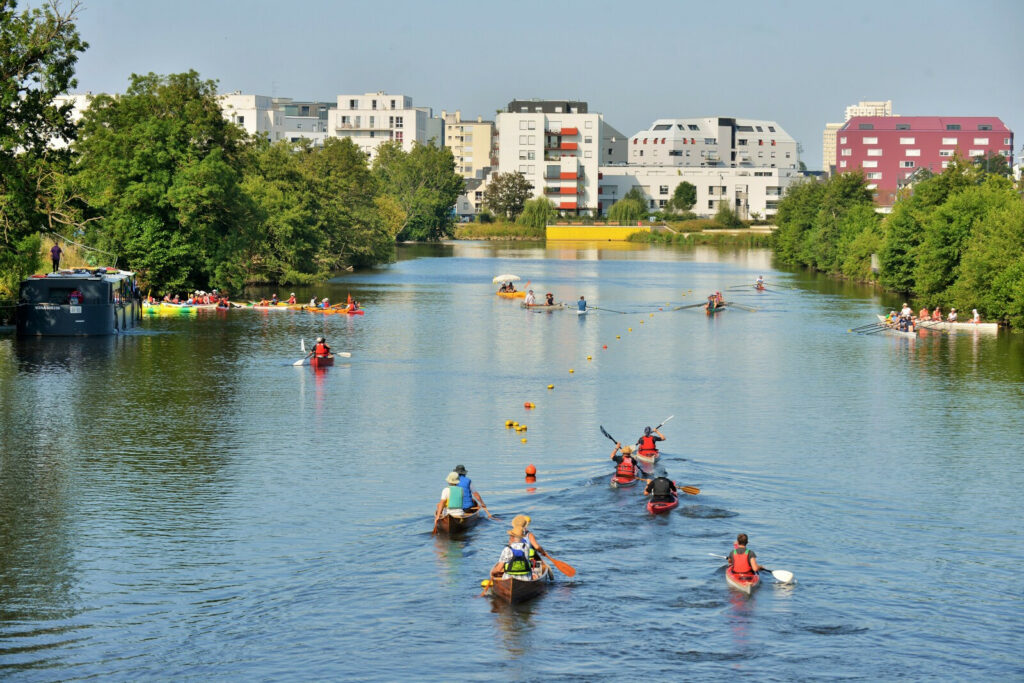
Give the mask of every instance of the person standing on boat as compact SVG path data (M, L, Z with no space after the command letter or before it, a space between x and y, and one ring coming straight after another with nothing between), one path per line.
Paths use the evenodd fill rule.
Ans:
M56 273L59 271L59 267L61 256L63 251L57 242L55 241L50 251L52 264L52 272Z
M578 310L584 312L587 310L587 303L585 300L584 296L581 295L577 303Z
M633 448L629 446L622 447L620 443L617 442L611 454L611 458L616 464L616 476L621 479L634 479L639 478L641 472L637 463L633 455Z
M459 475L453 471L447 475L446 480L447 486L442 490L440 500L436 507L435 514L435 525L444 513L454 517L463 517L465 513L463 507L463 490L459 485Z
M533 290L529 290L527 294L524 299L524 304L528 306L535 305L535 299L534 295Z
M747 548L748 538L746 534L741 533L737 535L737 539L732 550L727 557L727 561L733 572L741 574L756 574L760 569L756 560L755 553Z
M453 471L459 476L459 480L458 484L463 490L462 503L463 501L463 510L468 513L473 511L478 506L486 510L487 507L478 493L472 490L472 482L468 476L465 466L460 464L455 467Z
M663 434L657 428L653 429L648 425L644 431L644 435L638 439L637 443L639 455L652 457L658 455L658 450L656 444L657 442L666 440Z
M659 476L649 480L644 480L648 483L644 491L644 495L652 495L652 502L672 502L674 496L677 492L676 484L671 480L663 476Z

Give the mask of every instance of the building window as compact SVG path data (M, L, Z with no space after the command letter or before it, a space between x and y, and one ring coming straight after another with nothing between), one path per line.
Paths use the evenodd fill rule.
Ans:
M843 148L840 153L841 156L852 156L852 149L848 148ZM771 155L774 156L774 153Z
M358 107L358 100L354 99L350 99L349 102L349 108L352 109L357 109Z
M395 128L402 128L403 126L403 118L402 116L398 116L396 117L395 118Z
M763 139L759 139L758 141L758 145L761 146L763 146Z
M519 138L519 144L521 145L525 145L527 144L528 136L526 135L520 135Z
M869 123L860 123L858 127L860 131L861 130L874 130L874 128L873 124Z
M975 137L974 140L973 144L978 145L988 145L989 143L989 138L979 138Z
M556 130L560 131L562 127L561 121L557 120L548 120L548 128L553 131Z
M1007 136L1004 140L1003 144L1008 146L1012 144L1012 139L1008 137Z
M527 130L527 121L522 119L519 123L519 129L522 130Z
M947 124L946 126L946 130L949 131L957 131L961 130L961 125L959 124Z
M528 144L533 145L537 144L536 143L536 136L532 135L531 135L529 136L528 137Z
M659 200L659 208L663 208L666 206L667 202L667 200Z
M920 149L909 149L905 150L904 154L909 157L920 157Z
M990 131L993 129L992 128L991 124L980 124L976 127L980 131Z
M536 121L532 120L528 121L528 130L535 130L536 128Z
M584 143L587 144L592 144L592 137L590 136L585 136L584 139Z
M953 156L954 150L940 150L939 152L939 156L942 157L949 157Z
M669 191L669 190L668 186L662 185L660 186L659 187L659 194L662 195L668 195Z
M839 164L840 168L844 168L847 166L847 162L845 160L841 160Z
M526 160L527 158L525 149L520 149L519 152L519 160Z
M394 134L394 140L398 142L402 142L403 140L403 132L401 131L395 131Z
M944 169L948 168L949 162L947 161L943 161L941 165L942 168Z
M245 119L244 115L238 115L236 118L236 123L241 125L245 123Z
M915 161L905 160L900 162L900 166L903 168L914 168L915 166Z
M709 210L714 208L714 201L709 199L708 202L708 207L707 207Z
M878 162L873 160L866 160L862 162L862 168L878 168Z
M747 139L737 139L737 146L747 146Z
M868 149L866 152L867 156L872 157L882 156L883 149L876 148L874 149Z
M669 150L669 156L677 156L681 157L682 155L682 150Z
M531 150L530 149L527 153L527 159L530 160L535 160L535 151Z
M985 151L980 149L973 149L969 151L969 157L972 158L980 156L984 156Z
M584 151L584 158L592 158L592 152L593 151L588 150Z
M519 172L525 174L527 173L528 166L524 164L520 165L519 166Z
M866 178L870 180L882 180L882 172L872 172L866 174Z
M717 139L713 138L705 138L704 140L704 144L709 145L717 145Z
M593 121L588 120L586 121L585 122L584 127L587 129L591 129L593 126Z
M900 144L915 144L915 138L913 137L901 137L900 140Z
M839 140L840 144L846 144L847 142L847 138L845 137L841 137Z
M866 189L872 190L877 189L877 184L873 183L866 185Z
M956 145L958 141L956 137L945 137L941 139L943 145Z
M895 127L896 130L910 130L911 128L910 124L908 123L897 123Z
M873 145L878 144L878 137L866 137L861 141L866 145Z
M769 126L768 129L769 132L775 132L775 128L773 126Z

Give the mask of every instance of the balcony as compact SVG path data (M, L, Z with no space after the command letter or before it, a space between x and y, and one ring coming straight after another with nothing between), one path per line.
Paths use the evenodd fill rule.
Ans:
M578 128L571 127L569 128L562 128L557 130L553 129L546 129L545 132L547 135L556 136L575 136L579 134Z
M575 201L565 201L559 202L558 209L567 209L574 210L578 208L578 202L574 200Z

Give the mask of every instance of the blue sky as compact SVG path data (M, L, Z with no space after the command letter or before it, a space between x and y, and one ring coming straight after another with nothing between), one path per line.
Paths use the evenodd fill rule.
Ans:
M662 117L729 116L774 119L801 143L807 168L821 168L821 132L828 121L842 121L845 106L861 100L893 100L894 112L906 115L995 115L1014 130L1018 159L1024 140L1024 0L840 2L798 0L713 2L519 0L515 2L383 2L228 0L85 0L78 24L89 47L78 63L78 91L123 92L131 73L198 71L203 77L219 81L220 90L333 101L338 94L383 91L413 96L414 104L490 118L513 98L583 99L627 136Z

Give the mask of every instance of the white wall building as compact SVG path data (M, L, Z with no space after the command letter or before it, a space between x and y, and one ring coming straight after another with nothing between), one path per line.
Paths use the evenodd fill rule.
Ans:
M598 169L604 158L617 159L624 157L625 141L620 134L604 122L603 115L588 112L586 102L539 100L511 101L506 111L497 114L498 144L498 172L521 172L534 187L534 196L546 196L562 211L601 210L598 194Z
M242 128L252 135L261 135L273 141L277 141L285 138L285 120L283 115L276 105L274 99L268 96L243 94L238 90L232 93L218 96L224 117Z
M415 143L427 144L432 141L440 147L443 143L443 121L438 117L434 117L430 108L413 106L412 98L404 95L392 95L380 91L358 95L337 95L337 108L328 112L327 132L329 136L350 138L355 144L372 158L381 144L393 140L401 143L403 150L410 151Z
M775 122L727 117L704 117L706 118L658 119L647 129L635 133L629 141L628 164L648 166L798 168L799 161L796 141Z
M314 146L321 146L328 135L328 114L335 106L335 102L301 101L296 101L291 98L274 98L274 104L284 117L284 137L290 141L296 142L302 139L311 140Z
M457 173L466 178L483 179L496 164L494 150L495 126L493 121L485 121L481 116L474 120L463 120L459 109L454 112L442 111L441 118L444 123L444 145L452 150Z

